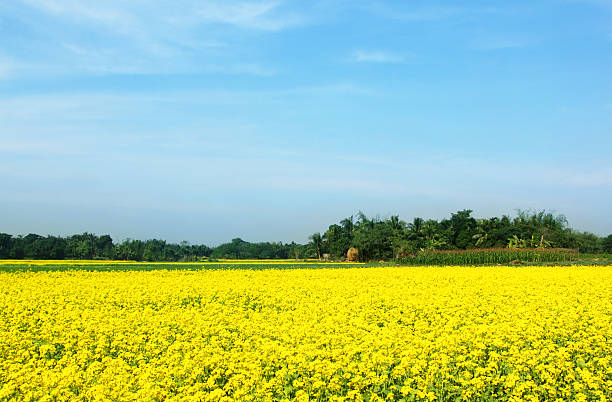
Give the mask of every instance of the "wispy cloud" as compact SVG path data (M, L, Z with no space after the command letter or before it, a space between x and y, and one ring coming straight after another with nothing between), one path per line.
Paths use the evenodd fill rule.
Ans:
M13 69L13 63L7 60L0 59L0 79L3 79L8 77L11 73Z
M373 12L386 18L409 22L427 22L445 20L453 18L500 12L498 8L490 7L480 7L482 8L467 6L437 5L419 6L414 4L414 2L406 2L392 5L384 3L379 2L368 5L367 8Z
M42 12L56 16L66 18L76 24L94 24L103 26L112 29L115 33L128 34L132 34L140 32L142 28L139 17L131 13L124 7L120 7L121 3L115 1L98 2L71 0L20 0L25 4Z
M226 24L245 29L275 31L290 27L303 22L304 18L295 13L282 11L282 2L276 1L258 1L254 2L220 1L215 0L203 2L191 0L181 0L154 6L145 2L125 2L117 0L110 0L102 2L92 1L64 0L20 0L24 3L41 11L65 18L79 24L95 23L111 29L118 34L148 34L163 27L160 23L174 27L180 27L186 24L192 25L207 24Z
M459 15L463 14L468 10L464 8L445 6L434 6L432 7L424 7L415 9L411 11L400 11L393 15L393 18L406 21L432 21L450 18Z
M567 169L561 170L553 170L549 171L547 176L558 184L567 186L570 188L582 188L587 187L612 188L612 168L606 167L605 166L600 168L591 170L581 169L580 171Z
M276 74L275 70L256 63L245 63L243 64L238 64L230 65L229 68L223 67L220 68L216 71L223 72L233 74L245 74L264 77L272 76Z
M612 1L610 0L565 0L572 3L588 3L608 8L612 8Z
M268 1L251 3L243 2L236 3L221 1L223 2L206 2L195 9L193 16L194 20L200 23L219 23L232 25L240 28L273 31L277 31L302 23L304 18L294 13L281 14L278 12L281 5L279 1Z
M405 61L404 57L398 54L393 53L385 51L356 50L358 51L353 52L349 59L355 62L385 63L399 63Z
M33 140L20 138L11 139L7 138L2 138L2 142L0 144L0 153L10 153L14 155L19 153L26 154L47 155L56 154L64 155L67 153L64 144L60 144L56 141Z
M273 93L280 95L316 95L320 96L331 95L366 95L371 96L376 94L376 91L370 88L361 85L357 85L350 83L335 83L337 84L321 85L317 85L306 87L300 87L276 91Z
M0 96L0 121L18 124L26 122L28 127L36 122L42 122L41 126L50 127L50 120L62 127L75 122L109 121L123 114L133 114L142 109L153 110L159 105L179 104L190 105L248 105L266 102L284 102L294 97L315 96L319 98L339 96L375 95L374 91L366 87L353 84L349 82L340 82L331 84L275 89L249 90L222 90L210 89L176 90L159 92L137 91L118 92L100 91L88 91L57 94L59 93L33 94L10 96Z
M106 74L111 73L143 74L156 73L187 73L206 72L268 76L275 75L275 69L260 64L246 53L237 52L232 40L241 41L253 31L264 34L283 30L302 23L307 19L281 1L262 0L258 1L228 1L214 0L203 2L195 0L180 0L153 5L140 1L127 2L115 0L101 2L85 0L16 0L32 11L31 16L36 26L62 27L49 30L51 36L42 37L31 45L55 56L45 60L44 72L57 72L81 71ZM35 30L32 36L41 35L37 28L26 28ZM65 35L72 30L77 31L80 35ZM23 24L26 29L25 21L16 20Z
M99 50L95 50L87 48L81 47L77 45L69 43L64 43L63 46L65 48L76 55L90 57L99 57L101 56L101 52Z
M23 65L16 62L14 58L8 56L0 52L0 79L4 79L9 77L13 75L17 70L23 68Z
M477 50L487 51L509 49L517 49L526 47L534 43L533 39L522 38L518 37L503 37L487 36L485 37L481 37L474 40L470 43L470 48Z

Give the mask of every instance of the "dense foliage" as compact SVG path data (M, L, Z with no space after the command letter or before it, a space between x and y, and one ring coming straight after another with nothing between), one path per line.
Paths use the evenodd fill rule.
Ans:
M0 233L0 259L19 259L23 258L38 259L113 259L147 261L165 261L194 260L211 253L211 249L203 245L190 245L185 242L178 244L172 244L165 241L156 239L144 241L128 239L116 245L108 234L100 236L88 233L66 237L49 236L45 237L35 234L29 234L25 236L14 236L4 233Z
M555 215L546 211L536 212L519 211L514 219L506 215L487 219L475 219L471 210L464 210L451 214L451 218L439 220L416 218L408 224L395 215L385 219L379 218L369 218L360 212L356 219L352 216L336 224L330 226L324 234L316 233L311 236L310 248L323 255L328 254L331 259L342 258L351 246L359 250L359 258L364 261L373 260L386 260L403 258L434 250L457 250L512 247L520 249L537 248L555 248L576 249L583 253L612 253L612 235L605 238L601 238L591 233L576 231L568 227L566 218L562 215Z
M590 233L576 231L568 227L566 217L541 211L532 213L519 211L516 217L503 216L486 219L474 219L471 210L464 210L451 214L451 218L439 220L415 218L409 223L400 220L399 216L369 218L362 213L350 217L330 226L326 232L311 235L309 244L273 242L251 243L238 238L213 248L203 245L191 245L186 242L176 244L156 239L143 241L129 239L115 244L110 236L87 233L65 237L36 235L16 236L0 232L0 259L108 259L150 261L194 261L204 257L250 259L321 258L342 261L350 247L357 248L360 261L384 260L408 258L424 251L439 250L461 250L479 248L496 248L512 246L518 248L552 247L576 249L583 253L612 253L612 235L602 238Z
M212 249L210 256L212 258L250 259L276 259L299 258L303 251L304 247L293 242L288 244L264 242L260 243L252 243L236 238L229 243L223 244Z

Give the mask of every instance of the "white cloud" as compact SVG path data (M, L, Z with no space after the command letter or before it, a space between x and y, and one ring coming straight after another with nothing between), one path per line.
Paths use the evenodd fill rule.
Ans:
M315 95L319 96L332 95L367 95L369 96L377 94L374 90L366 87L355 85L351 83L338 83L336 84L324 85L305 87L299 87L290 89L286 89L273 92L274 94L281 95Z
M238 2L234 1L210 1L180 0L159 5L154 5L142 0L138 0L127 2L116 0L110 0L102 2L96 1L61 0L20 0L30 6L48 13L70 19L76 23L85 24L92 23L99 24L111 29L118 34L135 34L150 35L153 31L171 28L184 28L185 24L192 25L217 23L231 25L239 28L271 31L275 31L287 28L302 22L303 18L297 14L281 12L282 3L277 1Z
M605 8L612 7L612 1L610 0L568 0L569 2L576 3L589 3L594 5L603 7Z
M191 73L206 72L268 76L276 74L274 68L262 65L243 54L237 59L231 38L241 38L233 34L252 31L265 32L275 32L303 23L305 18L279 1L263 0L258 1L180 0L153 5L144 0L133 0L128 2L117 0L98 1L86 0L18 0L34 10L38 26L60 24L64 29L53 29L45 46L59 57L49 59L43 70L49 73L62 73L66 71L82 71L102 74L111 73L141 74L160 73ZM218 24L234 28L234 33L219 29ZM66 36L65 32L77 29L82 34ZM0 78L6 74L0 58Z
M315 97L374 95L373 90L346 82L333 84L305 87L299 87L271 90L206 90L208 89L155 92L117 92L91 91L60 94L56 93L13 96L0 96L0 120L6 124L10 123L17 127L31 127L35 124L48 130L51 126L66 127L86 122L99 121L111 121L122 114L133 114L140 110L154 110L157 105L179 104L194 105L247 105L265 102L285 102L292 97L317 96Z
M281 3L268 1L251 3L243 2L238 3L226 2L206 2L199 6L194 12L194 19L201 23L222 23L236 26L241 28L271 31L276 31L287 28L302 22L304 19L294 14L284 15L275 15Z
M393 5L377 2L365 7L371 11L386 18L402 21L411 22L428 22L446 20L454 18L465 18L478 15L495 13L503 11L501 9L493 7L481 7L483 8L460 6L443 6L437 5L421 6L417 6L412 2L399 2Z
M65 48L76 55L80 56L93 57L99 57L103 55L103 53L99 50L94 50L89 48L85 48L74 44L68 43L64 43L63 46Z
M275 75L276 73L273 69L267 68L259 64L255 63L247 63L243 64L238 64L232 65L220 72L224 72L236 74L245 74L265 77Z
M140 18L127 10L125 6L121 7L122 3L110 1L104 2L81 1L75 0L22 0L22 2L34 8L47 13L69 19L78 24L94 24L103 26L112 29L115 33L126 34L134 34L139 33L142 29Z
M532 39L512 37L483 37L475 39L471 42L470 47L476 50L489 51L495 50L512 49L524 48L534 43Z
M2 152L14 154L21 153L25 153L39 155L48 155L55 154L66 155L66 150L64 144L58 144L57 141L48 141L36 139L37 140L25 139L21 138L2 138L2 142L0 144L0 153Z
M0 57L0 79L8 78L14 70L15 68L15 63L12 61L8 59Z
M465 13L466 10L458 7L442 7L438 6L434 7L421 8L406 12L399 12L393 16L394 18L407 21L434 21L448 18Z
M595 170L584 170L580 171L576 170L553 170L549 171L549 178L556 182L558 184L565 185L571 188L586 188L590 187L601 188L612 188L612 168L604 167Z
M400 56L400 55L384 51L379 51L357 50L351 55L350 60L356 62L388 63L399 63L404 61L404 57Z
M187 57L179 51L167 50L168 54L166 58L158 54L159 60L155 63L151 63L151 58L156 56L128 54L111 49L93 49L72 44L66 43L62 46L77 58L70 68L74 70L78 70L98 74L112 73L123 74L153 74L170 70L175 73L209 73L234 75L238 74L268 77L276 74L276 70L268 66L255 62L228 62L224 64L206 63L190 64ZM224 47L222 43L211 42L210 44L204 43L200 46L217 47ZM170 57L170 52L174 52L174 57ZM51 70L47 66L47 71Z

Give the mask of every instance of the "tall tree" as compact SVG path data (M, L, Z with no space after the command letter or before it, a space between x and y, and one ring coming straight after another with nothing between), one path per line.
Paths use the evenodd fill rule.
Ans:
M321 234L318 232L314 232L309 238L311 241L310 245L311 244L313 248L317 253L318 259L322 259L322 247L323 241Z

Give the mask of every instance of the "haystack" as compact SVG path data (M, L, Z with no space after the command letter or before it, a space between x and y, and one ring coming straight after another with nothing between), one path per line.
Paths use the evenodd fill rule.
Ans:
M350 262L357 261L358 257L359 254L357 249L353 247L350 247L347 252L347 256L346 260Z

